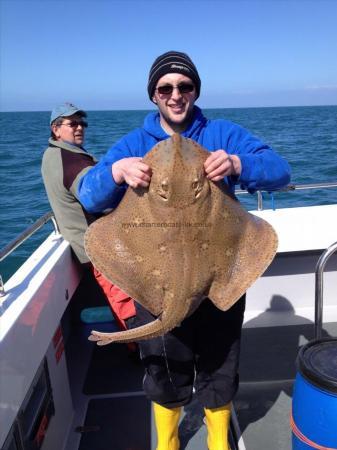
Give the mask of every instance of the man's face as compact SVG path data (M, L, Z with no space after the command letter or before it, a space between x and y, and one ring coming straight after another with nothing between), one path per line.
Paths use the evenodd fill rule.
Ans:
M181 132L185 130L189 124L192 114L194 104L197 94L193 83L190 78L178 73L170 73L165 75L158 80L152 100L157 104L161 117L161 122L166 131L170 133L175 132ZM160 87L164 86L173 86L174 88L171 93L160 93ZM192 88L191 92L186 92L189 87ZM182 89L178 89L179 85Z
M61 124L52 125L52 130L57 140L65 141L75 145L82 145L84 141L86 123L83 118L80 114L75 114L68 117L62 118Z

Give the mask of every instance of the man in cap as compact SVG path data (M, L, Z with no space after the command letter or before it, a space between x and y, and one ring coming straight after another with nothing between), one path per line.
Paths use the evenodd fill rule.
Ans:
M51 135L48 148L44 152L41 171L48 198L63 237L69 242L74 253L85 271L88 269L92 271L97 281L103 290L106 296L115 318L121 329L126 329L125 320L136 314L132 299L106 280L91 264L84 250L84 234L87 228L100 215L88 213L82 206L77 195L77 186L79 178L96 164L96 160L83 147L87 124L85 120L87 113L70 103L64 103L54 109L51 114L50 121ZM129 349L135 349L132 344Z
M205 172L209 180L216 181L223 179L232 193L237 184L251 192L261 189L274 190L285 186L290 180L290 170L288 164L268 146L240 126L226 120L208 120L195 104L200 94L201 83L197 68L186 53L171 51L158 56L150 70L147 89L150 100L157 105L158 111L147 114L142 128L134 130L114 145L96 166L88 171L79 182L79 198L86 209L94 213L116 206L127 187L148 187L151 177L151 168L142 161L142 157L155 145L175 133L194 140L211 152L204 165ZM204 407L208 432L207 442L209 450L229 450L227 437L230 415L230 406L238 386L238 367L241 331L245 304L244 296L226 312L219 311L209 300L203 301L199 308L179 326L162 337L140 342L141 356L146 369L143 385L147 395L153 402L158 438L157 450L179 450L178 427L181 407L189 403L194 389L199 401ZM154 319L142 306L136 304L137 316L128 321L128 327L137 327Z

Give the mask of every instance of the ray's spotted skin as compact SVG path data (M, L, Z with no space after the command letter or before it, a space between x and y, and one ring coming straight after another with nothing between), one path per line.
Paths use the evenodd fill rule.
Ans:
M224 181L214 182L207 180L204 171L204 163L210 153L192 140L174 134L171 138L158 143L142 160L153 170L149 188L129 188L117 209L91 225L85 235L86 252L96 268L106 277L157 317L154 321L141 327L121 332L107 333L93 331L89 339L103 345L115 342L133 342L162 335L180 324L184 319L195 311L204 298L208 297L220 310L228 310L266 269L275 256L278 241L275 231L267 222L247 212L228 192Z

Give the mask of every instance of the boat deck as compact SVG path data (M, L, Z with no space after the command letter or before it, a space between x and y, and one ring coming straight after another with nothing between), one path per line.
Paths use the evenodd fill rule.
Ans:
M111 330L112 324L102 324L96 325L82 324L73 330L67 349L67 359L74 403L76 407L76 414L68 442L65 450L154 450L156 446L156 434L150 403L146 398L142 390L143 369L138 359L130 356L125 345L121 344L99 347L86 339L92 328L97 327L103 331ZM302 325L243 329L240 373L241 379L239 391L235 399L230 441L233 450L291 450L291 434L289 422L293 381L296 373L295 361L299 348L313 337L313 323ZM181 450L207 450L206 440L207 434L201 405L195 400L183 410L179 431ZM328 324L324 332L325 336L337 334L337 324Z
M76 405L76 417L72 427L72 431L65 450L112 450L151 450L156 448L156 433L151 408L151 402L146 398L142 389L143 368L138 358L130 356L126 346L122 344L112 345L104 347L94 347L93 343L87 342L87 337L93 326L85 325L72 336L71 344L67 351L68 355L67 360L69 371L75 379L70 380L73 390L73 398ZM197 401L193 401L183 412L179 428L179 433L181 449L192 450L207 449L206 442L207 435L202 408ZM232 450L236 449L232 436ZM82 358L83 353L87 353L88 358ZM100 330L106 328L100 324Z

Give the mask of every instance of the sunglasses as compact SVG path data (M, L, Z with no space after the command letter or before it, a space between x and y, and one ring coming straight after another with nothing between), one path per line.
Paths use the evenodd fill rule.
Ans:
M82 120L78 121L77 120L73 120L68 123L61 123L60 126L63 125L70 127L74 129L78 128L78 126L81 126L82 128L86 128L88 127L88 123L87 122Z
M175 86L174 86L170 84L163 85L156 88L159 94L164 95L171 95L175 87L176 88L177 88L180 94L185 94L193 92L195 88L193 84L187 83L180 83L179 85Z

